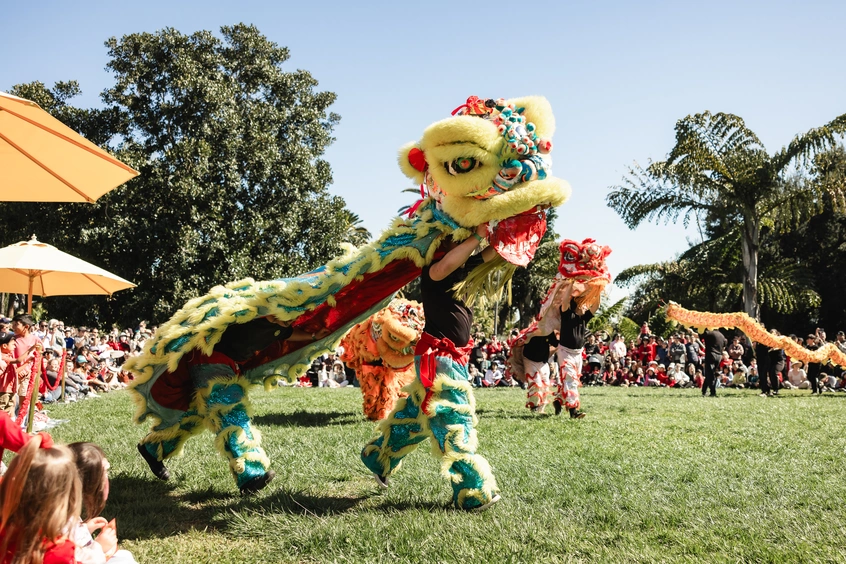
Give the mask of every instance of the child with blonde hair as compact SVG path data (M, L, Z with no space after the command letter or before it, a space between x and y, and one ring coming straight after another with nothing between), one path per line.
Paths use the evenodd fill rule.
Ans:
M0 563L5 564L75 564L75 545L68 537L68 524L75 519L79 519L81 504L81 486L71 449L59 445L48 449L39 448L43 438L37 434L24 446L10 463L8 471L0 483Z

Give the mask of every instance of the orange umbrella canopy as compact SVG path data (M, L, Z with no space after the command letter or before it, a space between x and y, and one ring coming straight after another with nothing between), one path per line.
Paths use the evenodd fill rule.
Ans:
M56 119L33 102L0 92L0 201L79 202L93 203L101 196L139 174Z
M52 246L38 241L34 237L29 241L23 241L0 249L0 292L28 294L28 303L31 310L32 295L46 296L69 295L110 295L117 291L133 287L134 284L94 265L63 252Z

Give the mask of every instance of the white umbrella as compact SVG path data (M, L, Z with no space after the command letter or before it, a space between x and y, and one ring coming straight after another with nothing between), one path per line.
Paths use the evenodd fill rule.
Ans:
M94 265L59 250L51 245L37 241L34 236L30 241L23 241L0 249L0 292L28 294L28 311L31 311L33 295L45 296L76 295L110 295L117 291L133 287L134 284Z
M94 202L102 195L139 174L135 171L77 133L31 101L0 92L0 201L79 202Z

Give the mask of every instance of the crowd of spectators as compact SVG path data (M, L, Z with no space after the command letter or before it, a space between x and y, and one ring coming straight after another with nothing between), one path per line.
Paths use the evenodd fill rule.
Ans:
M157 330L142 321L134 328L73 327L57 319L34 321L27 315L19 315L12 319L0 317L0 370L3 374L3 387L0 391L0 409L14 416L28 383L27 359L31 358L38 342L45 381L40 398L43 403L57 401L62 395L61 379L65 377L65 400L76 401L126 387L133 375L121 369L127 359L142 352L145 341ZM703 369L704 343L694 331L680 330L665 338L652 334L645 323L637 339L627 341L620 335L609 336L605 331L587 335L583 353L582 384L586 386L701 387L704 380ZM785 356L784 351L763 348L739 333L731 335L719 367L717 387L756 388L760 387L760 369L773 371L780 389L809 389L815 392L846 391L846 371L832 365L805 364ZM476 333L468 367L472 384L477 387L524 387L523 383L506 369L509 348L507 340ZM326 354L315 360L307 372L295 385L334 388L358 385L354 372L340 360L343 350L339 348L334 354ZM804 338L789 336L813 351L826 343L826 332L818 330ZM834 343L846 354L846 336L839 330ZM554 355L550 358L551 374L557 374Z
M64 375L64 396L67 401L76 401L87 398L96 398L99 394L126 387L133 376L121 368L127 359L142 352L145 341L155 333L155 327L148 328L143 320L134 328L72 327L57 319L34 321L30 315L22 314L12 318L0 317L0 371L3 375L3 387L0 396L0 409L14 417L28 391L35 355L40 352L42 382L39 398L42 403L51 403L62 397L62 380Z
M587 335L583 353L582 384L586 386L630 386L684 388L701 388L704 381L703 366L705 347L699 335L692 330L678 330L665 338L651 333L648 324L644 324L637 339L627 341L621 334L611 336L605 331ZM780 389L809 389L815 392L846 391L846 371L831 364L805 366L803 362L791 359L780 349L770 349L751 342L748 337L739 332L727 334L729 342L719 364L718 387L746 388L760 389L759 367L772 371ZM511 386L522 385L505 368L509 352L507 342L477 334L474 347L471 353L469 370L473 385L477 387ZM793 335L788 336L812 351L826 343L826 333L820 329L804 338ZM834 344L846 354L846 336L843 331L838 331ZM554 355L550 358L551 374L557 374ZM758 357L766 357L762 362Z

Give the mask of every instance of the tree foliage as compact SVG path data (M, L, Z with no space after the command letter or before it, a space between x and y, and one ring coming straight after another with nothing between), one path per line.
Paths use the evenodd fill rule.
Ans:
M846 113L825 125L796 136L789 145L773 155L769 155L761 142L740 117L730 114L706 112L685 117L676 124L676 143L665 161L652 162L644 169L635 163L620 186L613 186L606 201L632 229L644 221L663 222L682 220L686 227L692 219L704 218L717 224L721 234L737 231L743 269L734 282L741 284L744 310L753 317L758 317L760 300L758 278L758 257L762 227L786 225L786 219L801 220L820 212L826 200L838 210L846 209L846 184L839 182L821 183L813 179L814 158L837 146L839 137L846 133Z
M342 199L327 192L332 170L322 156L339 117L328 109L335 99L334 93L316 91L317 81L305 70L283 71L289 51L268 40L254 27L241 24L221 28L219 36L204 30L187 36L169 27L157 33L138 33L106 41L115 83L103 93L105 110L86 110L70 107L66 100L79 92L76 83L59 83L51 91L36 83L15 87L15 93L33 98L97 144L108 144L117 156L140 171L142 175L101 198L96 205L67 204L51 207L49 220L32 212L45 210L44 205L22 204L7 232L18 239L35 232L44 240L139 284L135 290L116 294L110 301L92 299L75 301L86 309L76 310L65 300L50 302L51 313L84 322L132 322L141 317L155 322L166 318L186 300L217 284L248 277L267 279L302 273L333 257L352 224Z

